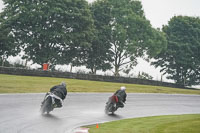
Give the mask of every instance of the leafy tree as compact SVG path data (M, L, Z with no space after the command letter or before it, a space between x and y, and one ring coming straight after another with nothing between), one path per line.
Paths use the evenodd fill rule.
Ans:
M72 58L70 54L65 54L68 55L67 60L63 53L69 52L72 48L89 46L89 41L92 37L91 27L93 24L88 6L88 3L84 0L23 0L25 1L17 0L3 0L6 6L3 15L4 23L10 24L11 32L15 36L15 41L19 43L24 51L26 55L23 57L25 58L39 64L48 63L54 64L59 63L63 64L63 61L67 61L66 64L70 62Z
M113 60L111 55L112 55L111 51L108 51L110 50L106 48L109 47L101 43L97 40L95 40L92 42L92 46L88 49L88 56L86 58L86 68L88 68L92 70L90 71L94 74L96 74L97 70L102 70L104 71L109 70L113 67L111 67L111 63L109 63Z
M170 75L166 78L174 80L177 84L187 86L200 84L200 37L199 39L200 33L200 19L199 17L179 16L174 16L174 17L170 19L169 23L163 27L163 31L165 32L167 39L167 49L163 50L155 59L157 59L156 61L151 64L154 64L157 68L159 65L162 69L160 70L166 74Z
M95 28L96 29L95 34L96 37L94 38L92 42L92 46L88 49L88 55L86 59L86 67L92 70L90 71L95 74L97 70L101 70L105 71L109 69L111 69L111 63L113 60L112 58L113 54L111 50L110 51L111 45L108 40L110 39L108 39L110 36L110 27L108 24L110 21L110 8L103 3L103 2L107 2L105 1L96 1L92 4L91 5L91 11L93 16Z
M0 14L0 61L2 66L4 66L4 63L6 63L6 60L8 56L13 55L13 56L17 54L19 51L19 49L17 49L17 45L14 42L13 36L10 32L10 30L9 25L4 24L3 25L2 20L1 18L2 14Z
M140 73L139 71L138 78L142 79L146 79L151 80L153 79L153 77L147 73L144 72Z
M133 68L132 64L130 65L126 65L123 70L124 73L128 76L131 71Z
M61 64L66 64L66 62L71 63L71 66L77 66L84 65L87 56L88 50L91 47L94 36L94 23L90 9L88 3L84 0L74 0L70 2L72 4L68 5L68 12L69 10L68 17L67 22L70 27L70 31L68 35L66 36L69 38L65 39L69 42L68 43L63 45L63 48L61 52L62 53L61 57Z
M128 65L133 66L137 64L137 57L141 57L147 54L150 57L152 57L159 53L161 50L165 45L165 40L164 36L161 32L157 30L152 28L149 21L145 18L141 3L140 1L132 0L99 0L101 5L100 6L105 9L104 10L108 11L109 16L102 13L102 14L98 16L101 17L103 24L99 23L100 26L107 25L109 26L108 31L107 30L108 35L106 39L111 46L110 50L114 55L112 56L113 60L112 64L114 67L114 76L118 76L120 71L123 69L123 66ZM105 17L109 17L108 19Z

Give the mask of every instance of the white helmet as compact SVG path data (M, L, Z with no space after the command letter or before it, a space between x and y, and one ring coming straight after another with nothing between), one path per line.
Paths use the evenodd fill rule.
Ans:
M66 83L65 82L61 82L60 86L61 85L63 86L66 87Z
M120 89L121 90L126 90L126 87L125 86L121 86Z

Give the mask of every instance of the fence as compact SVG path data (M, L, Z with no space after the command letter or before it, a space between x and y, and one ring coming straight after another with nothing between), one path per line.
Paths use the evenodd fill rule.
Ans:
M84 74L74 73L66 72L50 71L36 70L24 69L20 68L4 67L0 67L0 74L8 74L15 75L32 76L36 76L49 77L66 78L74 79L89 80L98 81L113 82L122 83L139 84L147 85L160 86L170 87L185 88L182 86L180 86L172 83L164 82L159 81L142 79L134 78L123 77L107 76L100 75Z

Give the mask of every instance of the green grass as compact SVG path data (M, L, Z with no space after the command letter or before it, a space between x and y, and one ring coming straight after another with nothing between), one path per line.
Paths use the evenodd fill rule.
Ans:
M130 119L122 120L111 122L106 123L102 124L99 124L99 128L95 128L97 127L95 125L91 126L88 126L89 130L90 133L200 133L200 114L194 114L190 115L179 115L159 116L149 117Z
M46 92L50 90L48 89L55 85L60 84L60 82L64 81L67 83L69 92L113 92L120 88L120 86L126 86L128 94L129 93L161 93L180 94L200 94L200 90L196 90L182 89L166 87L158 86L143 85L133 84L117 83L107 82L93 81L83 80L71 79L59 78L45 77L25 76L8 75L4 74L0 74L0 93L35 93Z

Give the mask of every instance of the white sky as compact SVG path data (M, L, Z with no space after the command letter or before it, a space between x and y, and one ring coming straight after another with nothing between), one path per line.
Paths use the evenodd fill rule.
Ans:
M160 28L163 26L161 25L166 25L170 19L171 18L176 15L199 16L197 17L200 17L200 0L140 0L142 3L146 18L149 20L154 28ZM134 70L135 73L138 73L139 71L143 71L147 73L148 73L154 77L154 79L159 80L161 75L159 71L159 69L155 69L154 67L149 65L146 61L140 60L138 65L137 66ZM0 0L0 12L1 12L3 7L3 3L2 0ZM93 0L87 0L90 2L95 1Z
M176 16L179 15L196 16L200 16L200 0L141 0L146 17L150 20L152 25L157 28L158 27L162 28L162 25L166 25L170 19L171 18L176 15Z

